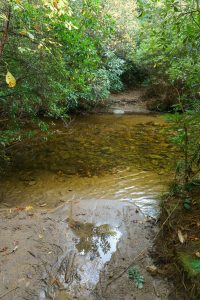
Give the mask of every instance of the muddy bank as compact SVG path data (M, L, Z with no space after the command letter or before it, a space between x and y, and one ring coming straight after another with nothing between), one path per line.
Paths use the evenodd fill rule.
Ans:
M135 205L115 203L105 200L100 202L94 200L91 202L78 203L74 205L64 205L52 211L45 211L40 212L27 208L27 210L14 209L1 212L0 224L1 228L1 235L0 239L1 251L0 259L1 269L0 275L1 295L5 295L4 299L92 299L167 299L171 288L167 281L150 275L145 269L153 264L147 252L152 245L151 239L156 229L152 226L151 221L142 215ZM128 276L127 270L130 265L135 265L144 277L145 282L143 290L138 290Z
M156 256L160 267L168 278L173 280L175 286L173 295L173 299L178 299L189 300L200 299L200 238L199 228L200 224L199 221L200 211L199 190L199 186L198 182L194 184L190 184L185 188L181 186L177 186L178 192L174 190L166 196L163 200L159 223L161 230L155 244L155 249L154 253Z

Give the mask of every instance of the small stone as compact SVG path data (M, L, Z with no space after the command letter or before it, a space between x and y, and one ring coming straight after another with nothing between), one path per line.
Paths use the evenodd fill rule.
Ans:
M115 114L119 114L117 115L124 114L125 114L125 111L120 109L114 109L113 112Z

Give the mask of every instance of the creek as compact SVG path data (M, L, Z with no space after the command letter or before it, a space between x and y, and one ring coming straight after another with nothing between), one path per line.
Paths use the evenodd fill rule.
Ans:
M25 208L29 207L33 212L60 210L66 220L75 237L74 243L77 254L76 268L78 274L76 280L66 287L74 294L77 289L77 281L79 281L79 293L83 293L83 286L87 290L91 289L98 283L99 275L105 264L111 260L112 254L116 252L118 243L126 233L126 226L121 226L126 218L131 222L135 215L127 216L131 211L136 209L146 216L156 217L159 212L159 196L165 191L170 178L170 173L175 160L175 149L168 143L165 132L167 127L164 117L160 115L125 115L98 114L78 117L66 127L60 122L49 122L51 130L54 134L45 139L41 136L31 143L14 147L10 154L12 158L12 170L0 181L1 198L0 209ZM62 292L54 299L69 299ZM40 299L46 299L41 292ZM71 243L67 239L63 243ZM61 282L64 276L60 274ZM86 300L90 295L86 293ZM71 299L85 299L80 297ZM142 222L139 217L138 222Z
M130 201L136 203L145 213L156 214L157 210L157 203L156 196L162 191L169 178L169 173L175 161L174 151L165 136L166 125L163 116L139 115L92 115L78 118L66 129L61 122L50 124L55 134L49 137L47 141L41 138L31 144L19 146L12 150L13 164L11 172L1 180L1 206L10 206L31 205L37 207L44 203L49 207L56 207L59 203L76 198L76 200L92 199L109 199L115 201Z

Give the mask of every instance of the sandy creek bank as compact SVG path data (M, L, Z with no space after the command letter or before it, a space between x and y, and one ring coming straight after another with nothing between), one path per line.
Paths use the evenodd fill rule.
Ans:
M154 219L158 213L158 203L157 196L166 189L166 185L169 179L169 170L174 158L174 151L163 136L165 125L162 117L156 116L135 115L129 116L100 115L98 116L88 116L77 119L70 128L64 128L60 123L52 125L57 135L44 142L37 141L31 145L20 146L13 150L13 163L11 172L0 183L1 196L0 207L0 299L54 299L58 300L69 299L120 299L152 300L159 299L168 299L172 288L165 278L150 275L145 268L153 264L149 255L157 228L154 224ZM139 291L128 277L127 269L133 263L145 278L144 288Z
M148 255L148 250L151 246L151 238L155 230L142 214L136 212L136 207L133 205L103 200L95 200L74 204L73 209L73 219L69 221L71 207L67 205L62 206L51 212L20 212L16 211L4 213L0 223L3 234L1 238L1 245L5 245L9 248L1 254L1 295L14 288L19 287L14 291L9 293L4 299L153 299L168 299L169 285L163 279L155 278L148 274L146 267L153 264ZM135 264L141 272L145 278L145 285L143 290L136 289L133 283L128 279L127 272L122 273L130 264ZM14 240L18 247L16 251L13 244Z

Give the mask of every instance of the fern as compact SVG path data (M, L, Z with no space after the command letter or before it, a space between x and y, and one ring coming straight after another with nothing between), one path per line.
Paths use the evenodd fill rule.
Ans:
M128 270L129 279L133 280L135 284L135 285L138 289L142 289L144 285L144 278L136 268L137 267L130 267Z

